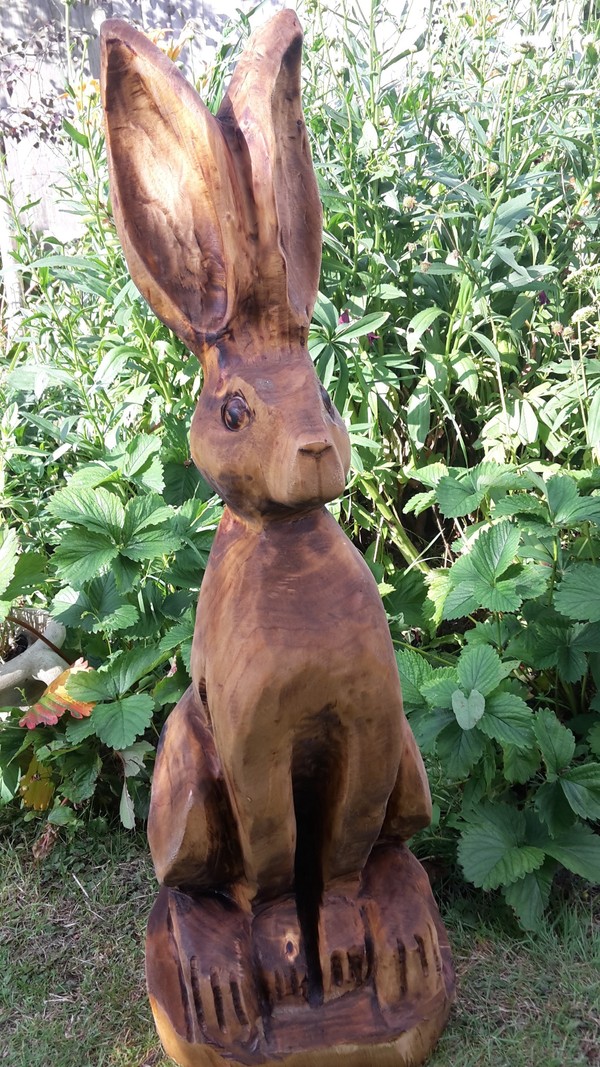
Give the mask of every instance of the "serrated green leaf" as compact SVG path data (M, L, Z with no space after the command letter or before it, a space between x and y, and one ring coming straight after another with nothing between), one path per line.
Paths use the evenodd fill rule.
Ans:
M559 675L562 681L572 683L579 681L586 673L588 664L586 655L569 642L557 648L557 667Z
M160 528L145 530L134 534L127 543L121 546L120 554L128 559L135 561L151 560L175 552L182 547L182 542L179 536L172 530Z
M569 768L561 773L558 780L568 802L573 811L584 819L593 820L600 819L600 764L594 763L587 764Z
M84 758L79 751L73 761L71 757L71 765L75 764L71 770L68 763L63 764L62 772L65 776L61 784L60 791L72 804L79 804L93 796L97 779L102 767L102 761L97 753L86 754Z
M74 587L79 588L99 575L117 557L117 549L113 543L98 533L81 527L67 531L52 558L60 577Z
M413 513L418 516L434 504L436 500L436 490L432 490L415 494L403 507L403 514L408 514Z
M165 485L163 496L166 504L178 507L182 505L190 498L204 495L202 491L206 489L206 485L194 465L186 462L167 462L164 466L164 475Z
M472 568L483 581L492 586L514 561L520 541L520 533L517 527L506 521L501 521L487 530L483 530L477 538L469 552L467 558ZM460 571L465 556L454 565Z
M455 690L452 695L452 707L457 721L461 729L468 731L473 729L483 714L486 706L484 696L476 690L472 690L467 697L461 690Z
M161 449L161 439L154 435L138 433L132 441L128 443L125 453L119 458L118 466L124 477L130 478L138 474L150 465Z
M437 499L440 510L446 518L465 516L477 510L485 495L485 491L476 487L471 471L467 471L463 476L448 475L440 479L437 489Z
M46 580L47 576L47 558L42 552L25 552L18 556L13 576L8 585L3 592L3 600L12 601L20 596L29 595L39 590Z
M119 555L113 561L111 565L111 570L115 580L119 592L124 595L134 590L139 580L141 569L139 563L129 559L124 556Z
M441 761L446 775L452 780L462 780L466 778L472 769L484 754L486 746L486 740L477 730L463 731L456 721L442 730L438 737L436 748L438 756Z
M94 632L102 632L110 634L129 629L137 623L139 619L139 613L133 605L123 604L110 615L106 616L94 626Z
M516 593L525 600L538 598L543 596L547 592L552 572L550 567L538 562L530 562L523 565L520 572L516 577Z
M448 584L449 588L442 606L441 619L451 620L467 616L481 608L480 591L480 584L477 579L463 580L457 580L455 586L451 585L453 580L449 574Z
M576 563L565 574L555 594L554 602L558 611L569 618L589 622L600 622L600 567L586 563Z
M528 749L534 742L533 727L533 715L524 700L512 693L494 693L486 699L485 713L478 722L478 728L487 736L494 739L503 745L511 745L521 749Z
M423 706L426 702L422 692L422 686L433 675L433 669L425 658L412 650L407 649L396 652L396 656L401 682L403 699L405 708Z
M115 480L118 476L113 469L105 463L101 462L86 464L74 471L69 481L68 487L71 491L77 488L94 489L98 486L107 481Z
M540 868L527 874L522 878L504 888L504 895L507 902L514 910L521 926L526 930L537 931L542 929L544 913L548 904L556 865L552 860L546 860Z
M118 542L124 523L124 509L118 497L103 487L93 489L83 487L71 488L67 486L54 494L48 505L48 513L59 519L83 527L90 532L96 532L103 535L113 543Z
M455 724L454 713L449 709L421 708L410 715L410 724L418 746L422 752L433 752L436 739L444 728L451 724Z
M591 651L596 639L595 634L596 624L585 626L579 624L570 625L559 617L559 621L548 625L532 623L510 644L510 652L539 670L554 666L558 668L562 680L572 682L579 680L587 670L587 659L585 653Z
M575 481L567 475L557 475L548 479L546 483L546 494L550 513L556 525L565 525L573 507L577 505L580 499Z
M167 653L171 652L183 643L193 638L195 623L195 611L192 609L170 628L161 640L159 648L161 652Z
M66 626L79 629L89 633L103 631L109 633L134 625L138 618L137 608L127 604L117 589L114 575L110 573L94 579L88 586L86 591L66 587L59 591L54 600L51 611L52 615Z
M152 691L153 698L157 707L173 707L181 698L189 686L190 682L189 674L179 667L175 675L170 674L161 679L154 687Z
M513 669L514 663L503 663L495 649L488 645L481 644L466 647L460 654L458 662L458 678L460 687L467 693L475 689L486 698Z
M17 562L19 543L16 531L4 525L0 530L0 594L4 593L11 581L15 572Z
M546 852L569 870L593 883L600 883L600 835L596 834L588 825L578 823L544 842L543 846Z
M421 689L423 695L429 706L444 709L452 709L452 697L458 686L458 674L456 669L452 667L442 667L431 671L430 677L422 682Z
M87 738L95 734L94 723L91 716L77 720L71 720L67 725L65 731L66 740L73 744L78 744Z
M111 680L112 692L119 697L124 696L135 683L153 671L169 658L169 651L161 646L152 645L147 647L135 647L129 651L117 653L100 673L105 674Z
M586 521L600 522L600 499L595 497L580 497L575 480L567 475L555 475L546 482L546 491L550 512L555 525L561 527L577 526Z
M144 731L151 722L154 704L151 697L144 693L138 693L110 703L98 705L93 712L93 720L96 734L108 747L119 750L127 749Z
M561 724L551 709L545 708L537 712L534 718L533 725L534 732L545 764L547 768L549 776L556 776L560 770L568 764L573 757L575 749L575 738L571 731Z
M416 627L429 630L432 612L431 604L427 594L427 586L424 575L416 569L396 570L392 576L386 575L391 581L393 585L393 592L386 597L386 608L388 615L401 617L402 621L402 628Z
M483 825L471 826L463 832L458 848L458 857L466 878L476 887L488 890L511 884L541 867L545 860L545 853L539 848L519 842L516 833L489 822Z
M134 498L126 504L123 531L123 542L127 543L131 537L140 532L152 527L163 526L174 521L175 515L172 508L164 504L160 496L156 494L148 494Z
M439 483L440 479L448 474L448 467L443 461L439 460L431 463L428 463L412 472L415 479L431 489L435 489Z
M492 587L481 596L481 606L491 611L498 612L516 612L522 603L523 597L518 591L518 580L516 577L511 579L497 580Z
M433 606L433 614L432 621L433 625L437 627L441 621L446 598L450 589L450 571L442 568L436 568L427 575L426 578L428 589L427 595Z
M47 820L51 825L66 826L77 822L77 815L73 809L65 805L60 805L54 808L50 813Z
M66 689L70 696L83 702L97 704L105 700L113 698L116 694L113 680L104 672L91 670L89 671L78 671L70 675L66 683Z
M518 576L507 578L501 577L513 562L520 540L520 531L508 522L503 521L487 530L483 530L466 553L454 563L450 571L450 591L444 604L443 617L449 619L456 618L480 608L496 611L516 611L522 602L522 597L517 591Z
M559 781L555 780L543 783L537 790L534 797L534 809L546 826L553 837L567 830L575 821L575 815L567 801Z
M538 752L526 748L522 749L508 743L503 748L504 776L507 781L512 784L518 783L523 784L529 781L539 770L541 760Z

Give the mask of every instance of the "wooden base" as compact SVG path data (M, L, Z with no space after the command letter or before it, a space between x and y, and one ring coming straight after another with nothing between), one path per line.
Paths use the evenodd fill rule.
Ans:
M454 993L454 977L448 941L423 868L404 846L377 846L359 882L329 886L323 897L319 922L318 989L314 980L314 961L307 960L293 897L283 898L248 915L226 898L215 895L196 896L163 887L149 919L147 947L147 983L157 1030L167 1053L182 1067L249 1067L254 1064L290 1067L416 1067L427 1058L445 1026Z

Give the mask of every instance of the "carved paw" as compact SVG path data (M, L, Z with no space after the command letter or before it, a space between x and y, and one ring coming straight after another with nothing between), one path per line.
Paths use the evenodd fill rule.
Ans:
M446 993L443 959L436 921L437 911L426 876L419 864L405 848L379 852L370 859L364 874L361 894L366 929L373 956L373 976L378 1003L385 1016L420 1012L425 1004Z
M224 968L212 968L208 974L203 969L198 957L193 955L189 961L189 973L193 1004L198 1026L205 1040L219 1047L235 1045L246 1045L251 1042L253 1013L251 988L243 976L237 975Z
M325 893L321 908L319 927L319 949L325 1001L334 999L363 985L369 973L369 968L364 927L356 892L357 887L349 886L345 888L341 886Z
M174 1030L189 1044L210 1044L235 1058L243 1054L252 1053L259 1041L259 1021L258 998L255 990L250 933L250 916L225 898L193 896L163 887L149 921L147 947L147 973L149 993L162 1008Z
M428 923L417 923L417 929L412 931L405 927L397 930L389 929L386 936L376 938L374 974L377 996L381 1007L391 1009L407 1001L426 1001L439 993L442 965L437 935L434 927Z
M258 961L259 981L263 993L263 997L272 1012L281 1002L305 1004L308 996L308 986L307 967L294 898L287 898L265 907L255 918L253 926L253 937L255 957Z

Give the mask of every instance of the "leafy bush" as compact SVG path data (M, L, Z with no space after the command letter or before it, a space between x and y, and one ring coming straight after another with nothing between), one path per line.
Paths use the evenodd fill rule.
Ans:
M482 0L467 12L448 2L411 46L401 18L372 0L367 18L348 0L334 11L315 1L305 5L305 109L325 211L323 271L309 345L319 373L349 425L353 449L352 477L338 514L380 582L398 654L407 711L428 763L436 804L436 823L416 847L457 857L468 881L485 889L500 889L525 926L539 926L557 868L600 881L600 842L592 828L600 813L598 549L600 455L598 243L600 217L598 44L595 32L564 34L559 8L533 3L524 18L514 4L500 13ZM35 236L17 216L17 256L27 295L24 319L6 351L2 381L2 504L6 520L0 552L0 594L5 614L25 603L46 607L67 627L66 659L92 665L68 677L52 722L42 699L25 732L20 709L6 713L0 745L5 797L37 798L53 823L73 824L118 802L126 826L145 813L154 747L164 716L187 684L193 607L221 507L190 465L188 427L200 382L197 363L151 315L129 281L112 224L97 93L72 87L73 111L65 127L65 196L81 220L81 236L68 246ZM199 90L215 107L249 26L244 20L230 29Z
M407 711L423 751L440 762L446 782L465 783L459 798L453 798L445 815L461 832L458 854L466 877L484 889L500 887L526 927L539 926L558 862L580 876L598 880L599 842L586 822L600 819L600 730L598 684L600 664L600 602L594 594L600 573L594 562L600 516L600 497L588 493L599 483L600 471L576 479L563 473L544 480L535 472L485 461L470 470L429 467L428 482L435 488L412 499L416 508L433 498L444 517L461 518L476 508L487 517L469 527L455 547L460 553L449 568L436 570L429 591L433 612L432 627L447 620L465 637L459 652L448 656L448 666L433 666L427 649L404 648L397 653Z

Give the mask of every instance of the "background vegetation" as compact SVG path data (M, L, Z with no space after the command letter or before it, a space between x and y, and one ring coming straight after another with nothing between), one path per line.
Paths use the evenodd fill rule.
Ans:
M600 695L600 394L598 257L600 212L600 29L595 21L566 36L556 20L562 5L517 7L443 5L413 49L403 48L403 26L380 0L372 0L366 16L349 0L342 6L307 2L301 14L306 28L304 104L325 211L324 266L310 343L317 370L349 425L353 447L352 479L335 513L364 554L380 585L397 650L407 712L428 763L435 803L433 826L415 844L417 852L476 887L500 892L525 928L539 929L554 885L568 873L600 883ZM47 852L55 833L98 832L117 811L128 829L145 818L155 745L164 719L187 683L195 601L221 507L189 461L188 426L200 383L198 363L151 314L128 278L112 222L97 85L89 82L69 86L70 117L64 121L65 200L81 219L81 237L67 245L32 232L16 213L17 257L26 293L25 314L3 355L0 385L1 497L0 597L5 618L26 605L45 608L67 628L65 668L82 657L92 669L73 672L28 711L5 709L0 735L2 795L16 817L41 822L38 855ZM200 79L199 92L214 109L249 28L245 19L227 29L213 67Z

